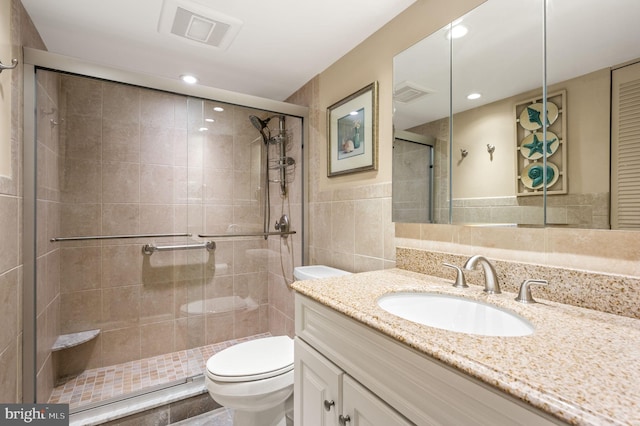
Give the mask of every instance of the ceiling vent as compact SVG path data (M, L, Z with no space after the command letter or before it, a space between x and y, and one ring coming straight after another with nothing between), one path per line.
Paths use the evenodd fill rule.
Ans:
M230 45L242 26L242 22L237 19L212 10L200 4L187 0L164 0L158 28L159 33L169 34L180 37L196 44L218 48L224 50Z
M397 84L394 90L394 94L393 99L398 102L404 103L408 103L420 98L429 94L434 93L434 91L429 89L424 88L413 82L408 81L404 81L398 84Z

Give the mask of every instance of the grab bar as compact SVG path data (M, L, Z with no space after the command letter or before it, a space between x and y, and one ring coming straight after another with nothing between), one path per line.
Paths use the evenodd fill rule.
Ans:
M141 234L123 235L101 236L85 236L63 237L59 237L51 238L49 242L75 241L94 240L126 239L137 238L149 238L172 237L190 237L193 235L190 233L176 233L172 234Z
M218 234L198 234L198 237L203 238L223 238L246 237L254 237L279 236L284 236L289 235L296 234L296 231L288 231L284 232L263 232L240 234L236 233Z
M147 255L151 255L155 252L175 250L187 250L205 248L209 251L212 251L216 249L216 245L214 241L208 241L201 243L179 245L168 245L158 246L154 244L145 244L143 247L143 253Z

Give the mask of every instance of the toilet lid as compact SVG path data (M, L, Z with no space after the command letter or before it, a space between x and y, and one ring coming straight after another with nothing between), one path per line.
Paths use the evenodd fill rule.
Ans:
M209 358L206 364L208 374L211 379L220 381L231 382L247 381L264 379L282 374L293 369L294 355L294 349L293 340L287 336L277 336L258 339L241 343L225 349Z

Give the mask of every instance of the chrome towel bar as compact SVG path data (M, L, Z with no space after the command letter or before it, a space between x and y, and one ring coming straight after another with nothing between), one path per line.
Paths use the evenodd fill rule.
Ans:
M283 232L277 231L279 232L262 232L241 234L237 233L217 234L198 234L198 237L203 238L225 238L246 237L254 237L277 236L284 236L289 235L296 234L296 231L289 231Z
M183 250L187 250L205 248L209 251L212 251L216 249L216 245L214 241L207 241L205 242L192 244L174 245L168 245L158 246L154 244L145 244L143 247L143 253L147 255L151 255L155 252L158 251Z
M95 240L127 239L136 238L149 238L172 237L190 237L193 235L190 233L173 233L169 234L141 234L121 235L99 236L84 236L62 237L51 238L50 241L53 242L74 241Z

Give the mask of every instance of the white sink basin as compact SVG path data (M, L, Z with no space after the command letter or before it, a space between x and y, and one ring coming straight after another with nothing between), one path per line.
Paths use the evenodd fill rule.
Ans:
M531 335L534 331L534 327L525 319L516 314L486 303L461 297L434 293L417 293L393 293L385 295L379 298L377 303L383 309L392 314L411 321L432 327L457 332L488 336L520 336Z

